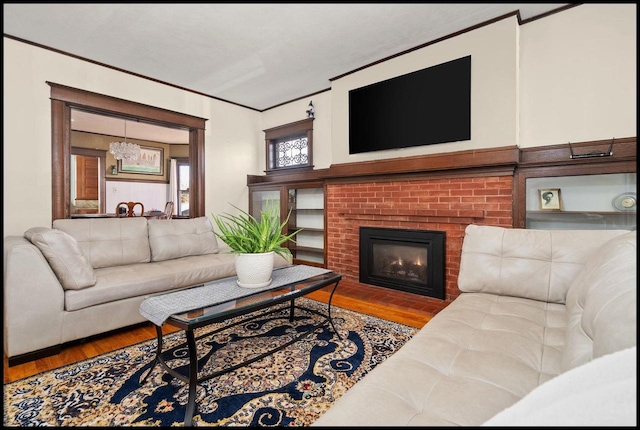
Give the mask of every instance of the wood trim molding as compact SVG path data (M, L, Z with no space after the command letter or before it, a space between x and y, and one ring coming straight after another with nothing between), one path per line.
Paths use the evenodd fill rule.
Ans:
M51 100L59 100L75 106L94 106L99 105L102 112L109 112L113 114L125 114L134 115L139 118L151 120L156 124L161 125L166 125L175 127L177 125L187 128L204 128L206 119L192 116L155 107L113 97L74 88L50 82L47 82L51 88Z
M299 172L313 170L313 125L314 117L306 119L264 130L265 136L265 146L266 160L265 172L268 174L281 174L287 171L295 171ZM304 134L307 139L307 163L284 167L276 167L276 146L278 141L282 139L294 139Z
M247 185L266 184L278 184L297 183L322 180L326 175L329 169L316 169L314 170L310 170L291 172L281 172L277 174L273 173L269 175L247 175Z
M343 183L358 183L391 180L422 179L497 176L513 176L512 204L513 227L524 227L525 214L525 179L533 177L587 175L636 172L636 137L614 139L611 156L571 159L569 145L565 144L522 149L512 146L429 155L333 165L329 168L294 174L270 175L247 175L247 184L253 187L297 183L309 181L322 181L326 184ZM608 150L611 139L571 144L575 154L598 153ZM359 214L360 218L372 214Z
M136 119L159 125L189 130L190 186L190 217L205 216L204 143L205 119L91 92L48 82L50 88L52 120L52 220L70 218L70 155L71 109L78 109L100 114Z
M453 152L400 158L330 165L327 178L343 178L390 174L425 172L449 170L458 170L470 168L505 166L517 166L519 159L519 149L515 146L510 146L475 150L469 150Z
M636 160L636 137L628 137L626 138L614 138L612 150L612 156L602 158L600 157L571 159L571 147L573 150L574 154L584 154L605 152L609 147L611 143L611 139L573 143L569 147L569 143L547 146L521 149L521 158L519 164L522 167L561 165L569 164L574 165L594 163L599 163L605 161L615 161Z
M190 187L189 191L190 205L190 217L198 217L205 216L205 146L204 128L191 129L189 136L190 179Z
M575 174L594 174L598 172L611 172L611 162L628 172L631 166L626 162L636 162L636 137L614 139L612 157L602 157L571 159L569 145L565 144L522 149L512 146L460 151L436 154L330 165L329 168L289 174L271 175L247 175L247 185L252 186L263 184L286 184L313 181L342 182L370 182L393 176L393 179L438 178L446 178L493 175L498 176L513 175L520 171L526 172L530 168L535 168L538 174L542 173L542 169L557 167L548 173L551 177L559 171L566 175ZM575 153L580 154L606 151L612 140L600 140L571 144Z
M263 130L266 139L275 139L292 134L305 132L313 128L313 124L314 118L308 118L302 120L278 126L268 129Z
M71 108L64 102L57 100L51 100L52 116L52 140L51 145L52 156L51 160L52 166L52 220L64 218L70 218L70 202L71 198L70 187L70 134Z

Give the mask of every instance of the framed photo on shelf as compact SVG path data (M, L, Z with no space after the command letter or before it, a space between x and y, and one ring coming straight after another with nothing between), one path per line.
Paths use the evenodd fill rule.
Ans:
M136 161L126 160L118 160L118 172L125 173L130 173L154 175L163 175L164 157L162 148L142 146L140 148L140 156Z
M540 210L545 211L562 211L561 190L558 188L546 188L544 189L538 189L538 193L540 205Z

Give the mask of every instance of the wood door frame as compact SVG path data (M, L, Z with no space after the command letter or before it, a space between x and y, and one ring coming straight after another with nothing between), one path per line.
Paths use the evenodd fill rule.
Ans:
M50 97L51 101L52 123L52 220L70 218L70 178L71 130L71 109L77 109L103 115L121 117L167 127L189 130L190 188L190 218L205 216L204 143L205 119L91 92L50 82L46 82L51 88Z

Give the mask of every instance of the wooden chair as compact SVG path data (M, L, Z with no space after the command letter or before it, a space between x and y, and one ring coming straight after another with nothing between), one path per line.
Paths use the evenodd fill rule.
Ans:
M116 217L121 217L125 216L127 217L144 216L144 205L140 202L120 202L116 207ZM136 215L135 210L136 206L140 206L140 213ZM120 207L127 208L123 215L120 212Z
M163 213L159 218L160 219L164 219L168 220L172 219L173 215L173 210L174 204L172 201L168 201L165 206Z

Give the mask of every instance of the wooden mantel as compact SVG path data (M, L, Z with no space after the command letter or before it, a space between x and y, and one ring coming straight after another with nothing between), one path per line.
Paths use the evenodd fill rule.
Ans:
M258 175L247 175L247 185L293 183L312 181L337 181L370 180L378 177L391 175L400 176L458 176L492 174L516 174L519 168L525 168L549 166L565 166L571 170L578 166L583 169L588 166L621 163L625 164L625 170L629 170L629 163L636 163L636 137L615 138L612 150L613 155L605 157L574 159L570 159L570 148L568 143L548 146L528 148L519 148L515 146L508 146L406 157L359 162L334 164L328 168L282 174ZM571 143L572 151L582 154L592 152L600 152L609 147L611 139L595 141Z
M329 168L326 178L336 178L359 177L374 175L401 174L467 169L471 168L506 167L504 166L515 167L519 162L519 149L514 146L469 150L408 157L349 163L334 164Z

